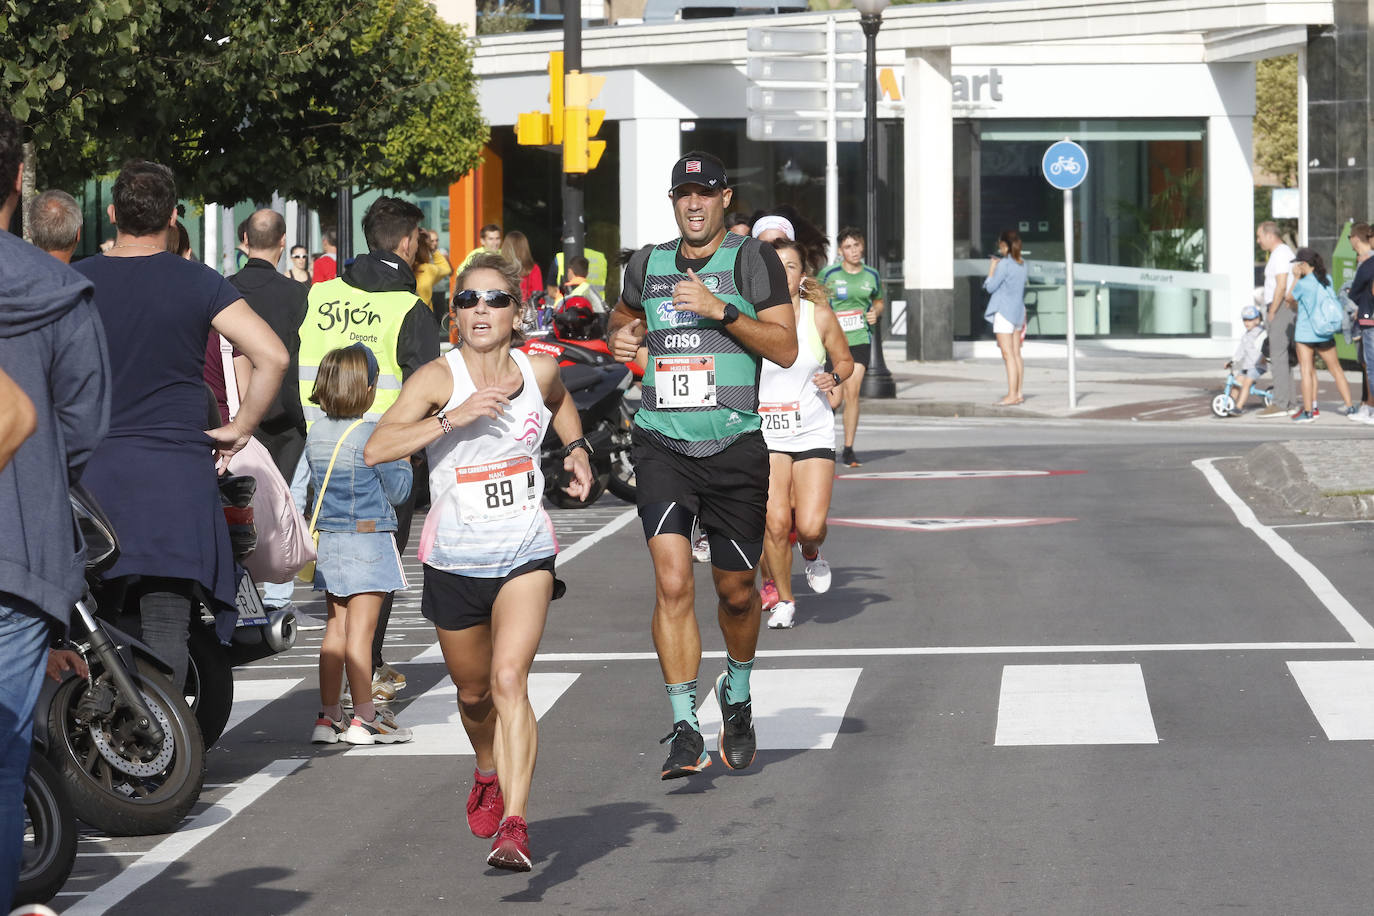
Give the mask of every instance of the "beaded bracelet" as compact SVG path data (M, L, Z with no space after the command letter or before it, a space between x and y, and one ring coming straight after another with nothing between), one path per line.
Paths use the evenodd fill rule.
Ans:
M436 417L438 420L444 433L447 434L453 432L453 426L447 418L444 412L440 412Z

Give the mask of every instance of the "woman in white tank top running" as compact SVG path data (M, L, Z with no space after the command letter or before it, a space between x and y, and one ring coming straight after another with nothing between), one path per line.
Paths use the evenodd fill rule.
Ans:
M556 360L511 349L514 323L518 313L520 277L515 265L494 253L474 256L459 276L454 304L461 347L419 369L405 383L397 402L383 415L365 448L365 460L371 465L426 448L429 457L431 502L419 548L424 568L423 615L434 622L445 663L457 689L462 722L476 753L476 771L467 804L468 827L479 837L494 838L487 864L523 872L532 867L525 813L537 748L536 718L528 698L528 674L540 640L556 581L552 571L557 544L542 500L544 485L539 449L550 425L568 447L564 467L574 475L568 493L584 498L591 484L588 450L575 405L563 385Z
M795 615L795 598L791 586L792 556L789 536L795 527L809 586L818 594L830 589L831 569L819 552L824 539L834 474L835 452L834 412L829 396L855 369L845 335L828 303L825 287L813 278L804 277L804 254L796 242L784 239L772 242L787 273L798 336L798 357L788 369L764 360L760 377L759 408L771 463L764 549L764 604L770 611L769 628L791 628Z

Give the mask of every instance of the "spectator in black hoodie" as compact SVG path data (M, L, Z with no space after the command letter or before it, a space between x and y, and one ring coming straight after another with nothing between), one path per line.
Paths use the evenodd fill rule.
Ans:
M0 911L9 908L22 859L24 781L30 750L33 711L45 669L51 625L66 626L71 606L83 591L84 549L75 533L68 492L107 430L109 419L109 372L104 334L92 301L93 285L69 267L7 232L18 202L21 173L21 126L0 108L0 365L32 406L24 424L33 430L0 473ZM5 398L7 407L13 408L17 399Z

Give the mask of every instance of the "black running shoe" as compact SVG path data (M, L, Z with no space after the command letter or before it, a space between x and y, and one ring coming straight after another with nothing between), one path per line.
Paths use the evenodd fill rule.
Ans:
M725 697L725 683L728 676L727 671L718 677L714 687L722 718L722 725L718 740L721 759L729 769L738 770L748 767L754 760L757 748L756 736L752 721L752 704L750 700L737 704L727 704Z
M852 447L847 446L842 449L841 462L849 467L854 468L862 466L862 464L857 457Z
M663 780L675 779L698 773L710 766L712 762L710 756L704 749L704 741L700 733L686 721L682 720L675 723L672 733L660 740L660 744L671 742L669 755L664 764L661 776Z

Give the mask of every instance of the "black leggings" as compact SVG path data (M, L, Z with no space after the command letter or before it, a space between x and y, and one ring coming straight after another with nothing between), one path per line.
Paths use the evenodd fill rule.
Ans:
M189 665L187 643L191 615L198 602L198 583L184 579L143 576L135 579L120 579L101 590L100 603L117 615L117 625L143 643L172 668L172 685L183 685Z

